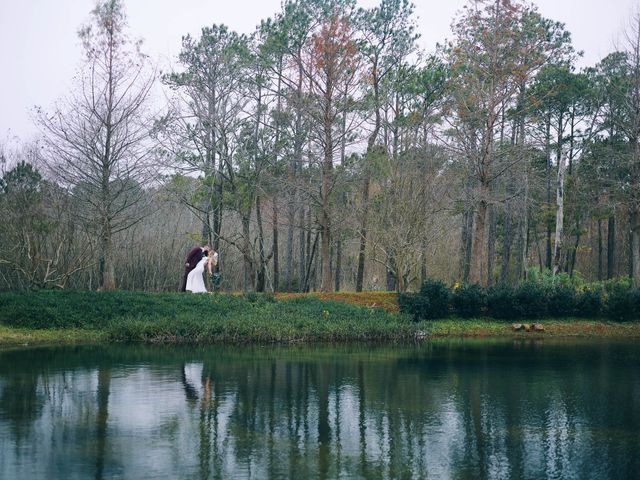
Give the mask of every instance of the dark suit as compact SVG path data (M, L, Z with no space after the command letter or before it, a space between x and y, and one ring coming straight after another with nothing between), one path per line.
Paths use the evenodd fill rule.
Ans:
M182 293L186 291L186 286L188 274L195 268L203 256L203 251L201 247L195 247L190 250L187 256L185 262L185 269L182 282L181 289Z

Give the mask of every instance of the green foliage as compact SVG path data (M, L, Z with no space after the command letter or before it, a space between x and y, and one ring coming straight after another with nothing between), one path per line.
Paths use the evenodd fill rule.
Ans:
M447 286L443 282L427 279L422 285L420 291L420 295L428 301L429 305L429 309L423 318L428 319L445 318L449 313L449 308L451 295Z
M575 307L575 315L581 318L598 318L602 313L603 306L602 289L600 288L595 288L591 287L577 293Z
M545 290L539 283L531 282L525 282L515 287L501 285L490 290L488 294L488 315L496 318L511 319L532 319L544 317L547 312L547 297L545 294Z
M487 291L479 285L475 284L463 284L454 290L452 296L452 305L456 314L464 318L479 317L482 315L487 306Z
M514 318L514 305L513 307L514 288L505 284L500 284L487 290L487 301L488 315L495 318L502 319L509 319Z
M547 312L550 317L568 317L574 315L576 309L577 297L575 289L568 285L558 284L547 290Z
M640 320L640 290L636 289L616 288L608 295L606 310L607 315L610 319L618 321L623 321Z
M398 296L398 301L400 312L402 312L412 316L415 322L423 319L430 318L430 303L428 298L420 294L412 293L400 293Z
M567 275L559 275L554 278L545 274L530 275L530 280L517 286L502 284L486 289L478 285L464 284L450 292L443 283L430 280L424 283L419 293L405 293L398 296L400 311L409 314L416 320L447 318L452 313L463 318L476 318L484 316L507 320L536 319L545 317L554 318L596 318L605 313L613 320L640 320L640 290L632 290L630 280L625 278L610 281L587 284L578 276L572 278Z
M117 341L205 341L228 340L275 341L295 339L316 339L329 340L399 338L411 336L415 329L405 316L389 313L381 309L365 308L338 302L331 302L307 297L278 302L271 294L227 295L157 294L137 292L38 291L29 293L0 293L0 324L13 327L37 329L78 328L107 333L109 339Z

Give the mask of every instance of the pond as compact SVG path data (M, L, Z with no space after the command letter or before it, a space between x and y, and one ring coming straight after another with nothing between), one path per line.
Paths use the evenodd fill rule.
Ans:
M640 348L634 342L535 340L442 340L417 345L281 346L93 346L0 350L0 479L173 478L192 479L241 478L454 478L458 479L541 478L585 479L636 478L640 467Z

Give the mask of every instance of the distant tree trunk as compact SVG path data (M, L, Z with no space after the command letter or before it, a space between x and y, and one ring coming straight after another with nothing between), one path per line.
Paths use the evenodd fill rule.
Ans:
M545 150L546 160L546 185L547 207L548 211L546 212L548 217L550 217L549 212L551 208L551 145L551 114L549 114L546 120ZM547 218L546 223L547 227L546 248L546 268L551 270L552 264L552 245L551 238L552 232L550 219Z
M293 271L294 243L294 232L295 214L294 197L289 200L289 204L287 212L287 224L288 222L287 231L286 254L284 278L285 290L290 292L291 288L291 283Z
M423 239L421 247L421 284L425 282L428 277L427 264L427 243L426 239Z
M266 284L266 266L267 262L264 244L264 232L262 218L261 203L261 199L260 195L256 195L256 216L258 231L258 248L259 262L257 275L256 292L264 292Z
M116 286L115 281L115 272L113 254L113 247L111 229L109 225L105 225L101 238L101 256L100 260L101 272L101 288L106 291L115 290Z
M306 276L306 262L307 262L305 254L305 223L306 217L305 212L305 208L304 204L300 201L299 234L299 258L300 256L299 265L299 284L298 288L300 292L305 292Z
M339 239L336 244L336 255L335 278L335 292L339 292L341 288L341 279L342 271L341 273L342 253L342 241L343 240Z
M630 230L630 271L634 287L639 288L640 286L640 227L639 223L640 217L637 207L633 205L630 210L629 216Z
M528 171L525 165L524 180L524 192L522 204L521 219L519 227L519 247L516 265L516 277L518 281L526 279L527 273L528 263L529 227L528 202L529 186L528 175Z
M220 237L222 225L222 210L223 188L223 163L222 159L219 159L218 164L218 170L216 174L215 189L215 204L213 214L213 250L219 253L220 247Z
M508 283L509 279L509 271L511 252L512 239L511 228L511 220L510 203L508 200L505 204L503 231L503 245L501 265L500 283Z
M489 225L487 251L487 286L493 286L495 252L496 234L496 225L497 221L496 216L495 207L492 203L488 208L488 217Z
M324 133L325 137L324 156L322 163L321 199L320 225L322 234L321 247L321 266L322 272L321 287L323 292L330 292L332 288L330 262L330 250L331 230L329 210L329 198L332 184L333 172L333 126L331 120L331 116L328 110L325 114L325 122ZM331 98L329 97L326 101L328 105L326 109L331 110Z
M577 256L577 252L581 238L581 234L579 228L579 223L577 223L576 237L575 242L572 248L570 258L567 259L568 267L567 269L571 277L573 277Z
M607 279L612 279L615 274L615 214L611 214L608 219L607 244Z
M396 270L395 265L395 258L393 253L389 253L387 261L386 278L387 291L396 291L396 286L397 284L395 270Z
M560 155L558 163L556 210L556 225L552 272L554 276L559 272L560 268L561 256L563 243L564 231L563 221L564 217L564 183L565 167L566 163L563 155Z
M489 186L486 181L481 181L480 188L478 206L475 219L472 247L470 279L471 283L484 284L482 272L483 263L483 253L485 238L485 230L488 204Z
M470 173L466 179L465 190L465 207L463 216L463 220L461 232L460 257L460 275L463 283L467 283L469 279L471 254L473 219L472 194L472 177Z
M360 230L360 243L358 259L358 266L356 284L356 291L361 292L363 288L366 246L367 240L367 227L371 174L371 156L373 155L376 142L380 130L381 124L379 87L378 68L378 59L376 55L372 68L372 72L375 112L375 122L373 130L369 136L367 143L367 148L364 161L364 176L362 194L363 207Z
M603 251L602 220L598 219L597 223L598 229L598 261L597 259L598 265L598 281L602 281L604 278Z
M273 255L273 291L276 292L279 290L280 275L279 252L279 239L278 216L278 205L277 200L275 195L273 201L273 223L272 227L273 245L272 249Z
M250 230L250 211L247 215L246 211L242 216L241 223L242 221L243 241L243 260L244 270L243 268L244 276L243 285L244 291L250 292L254 291L255 285L253 264L251 251Z

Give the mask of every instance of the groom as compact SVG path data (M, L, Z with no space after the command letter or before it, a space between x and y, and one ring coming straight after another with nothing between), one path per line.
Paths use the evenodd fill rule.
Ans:
M211 246L207 245L203 247L197 246L191 249L187 255L185 262L185 269L181 286L181 292L186 292L186 288L187 278L189 274L197 265L203 256L203 252L206 251L211 252Z

